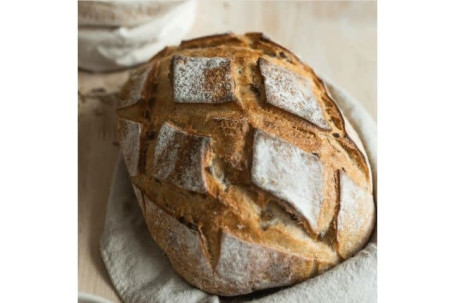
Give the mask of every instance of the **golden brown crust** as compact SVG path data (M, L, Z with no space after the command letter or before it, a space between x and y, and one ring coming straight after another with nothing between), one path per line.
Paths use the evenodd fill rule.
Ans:
M259 289L292 284L320 273L342 261L364 245L374 223L374 206L372 198L371 171L361 143L322 82L311 69L288 50L257 33L243 35L223 34L185 41L178 47L168 47L154 57L125 86L123 107L117 111L122 121L133 121L142 127L131 127L121 133L122 149L126 159L133 159L139 164L132 180L152 236L168 256L175 269L190 283L208 292L226 295L244 294ZM356 218L363 220L363 226L353 224ZM176 70L176 61L186 65ZM261 68L259 62L265 62L267 70Z
M229 33L211 35L197 38L189 40L182 41L179 47L181 49L197 48L212 47L226 44L231 45L237 45L241 46L243 44L241 39L237 36L232 33L227 32Z

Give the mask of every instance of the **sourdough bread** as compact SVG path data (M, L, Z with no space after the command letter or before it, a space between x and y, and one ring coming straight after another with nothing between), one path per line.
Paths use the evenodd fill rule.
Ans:
M179 46L165 48L131 76L122 92L122 103L118 112L122 152L140 205L152 237L168 256L175 270L188 282L210 293L229 296L249 293L255 290L288 285L313 277L340 263L360 250L368 241L376 220L371 170L361 141L334 101L323 83L310 68L289 51L258 33L250 33L242 36L227 34L205 37L182 42Z

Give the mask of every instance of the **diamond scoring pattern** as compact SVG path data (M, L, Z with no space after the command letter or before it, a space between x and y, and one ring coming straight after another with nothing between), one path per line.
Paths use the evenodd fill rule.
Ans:
M260 130L256 130L253 147L252 181L258 186L291 204L295 209L307 219L313 230L317 230L317 224L323 198L323 174L324 168L322 163L318 157L304 151L284 140L268 134Z
M310 122L323 129L330 129L323 115L322 110L315 96L314 96L312 83L307 79L283 67L271 63L265 59L260 58L258 62L261 73L264 79L266 98L266 102L272 105L296 115Z
M188 190L202 193L206 192L206 183L203 171L203 162L209 146L210 138L203 136L191 134L166 121L160 129L155 147L153 166L153 175L160 180L168 181L180 187Z
M232 70L230 58L212 58L196 57L174 56L172 59L172 70L174 101L178 103L223 103L235 100L234 87L234 81L232 77Z
M319 157L305 151L285 140L256 128L253 146L253 160L251 170L251 180L259 187L286 202L306 219L314 232L318 233L318 220L323 199L324 176L324 166ZM158 179L167 181L177 186L188 190L203 193L208 191L203 169L203 165L210 142L210 137L189 133L167 121L161 126L155 148L152 171L153 176ZM232 71L231 60L226 58L214 58L173 56L171 67L171 76L174 103L203 103L210 104L236 101ZM330 129L322 113L322 109L313 93L312 83L307 79L283 67L275 65L260 57L258 64L264 83L267 103L292 113L324 129Z

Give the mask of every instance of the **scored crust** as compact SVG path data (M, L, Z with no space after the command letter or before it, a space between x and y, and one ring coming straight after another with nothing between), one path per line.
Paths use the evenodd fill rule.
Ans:
M210 139L207 137L190 134L166 121L162 126L159 132L154 154L153 167L154 172L153 176L163 181L165 180L185 189L192 191L204 193L207 187L205 177L203 173L203 164L206 157Z
M318 102L312 92L313 86L309 80L301 76L278 65L275 65L260 57L258 61L262 77L263 75L266 95L266 102L270 104L292 113L307 120L324 129L330 129L325 120Z
M281 139L269 135L261 130L256 130L255 135L253 149L252 180L256 185L270 192L276 196L288 202L300 213L308 220L313 230L317 230L317 225L323 197L323 164L317 156L306 152Z
M366 243L373 228L374 219L374 210L373 195L357 185L342 171L340 171L340 208L337 220L337 230L338 252L344 259L350 256L354 253Z
M145 215L147 224L155 241L167 254L174 267L187 281L191 281L198 287L212 293L216 293L220 295L245 294L255 290L288 285L308 275L313 270L314 262L297 255L284 252L271 248L253 243L249 243L233 235L227 231L222 231L221 238L221 248L219 260L215 269L212 268L204 252L203 241L198 231L189 228L168 214L145 196ZM137 192L140 196L142 200L142 194ZM181 259L183 254L185 258Z
M138 174L139 170L140 144L140 137L143 127L143 125L137 122L129 120L123 119L119 119L119 127L120 143L124 160L130 176L135 176Z
M232 72L231 61L226 58L194 58L182 56L174 56L172 59L172 74L174 101L181 103L223 103L235 100L234 89L234 83L232 77Z
M321 273L354 254L365 245L373 229L375 220L370 167L361 141L338 107L323 83L312 70L288 50L257 33L242 35L224 34L184 41L179 47L167 47L137 71L125 85L121 107L118 111L120 137L123 155L131 176L134 190L153 238L169 258L174 269L188 282L208 292L228 296L248 293L255 290L293 284Z

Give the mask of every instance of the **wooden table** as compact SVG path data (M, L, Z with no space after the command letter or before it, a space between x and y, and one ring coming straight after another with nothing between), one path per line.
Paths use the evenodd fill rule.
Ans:
M242 33L249 31L262 31L296 53L318 73L338 84L354 96L376 120L376 2L235 2L199 1L196 21L187 38L227 31ZM99 252L99 243L104 223L106 206L112 174L119 152L118 142L116 137L115 94L127 78L129 71L105 74L92 74L79 71L79 103L78 150L79 174L78 241L79 245L78 264L79 291L87 292L102 296L115 302L120 302L106 271Z

